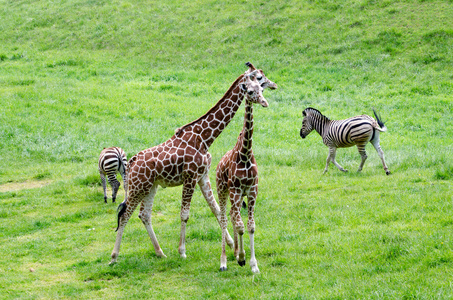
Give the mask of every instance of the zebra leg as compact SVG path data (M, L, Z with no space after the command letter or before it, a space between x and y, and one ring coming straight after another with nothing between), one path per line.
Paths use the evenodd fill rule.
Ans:
M104 202L107 203L106 185L106 181L105 174L101 171L100 171L100 175L102 183L104 195Z
M327 173L329 164L331 160L331 153L332 151L330 147L329 148L329 152L326 162L325 170L324 168L323 174ZM335 151L335 150L336 149L332 150Z
M386 173L386 175L390 175L391 173L388 168L385 162L383 150L381 148L379 142L379 136L377 135L375 139L371 141L371 142L376 150L378 154L381 159L383 166L384 169Z
M121 174L121 176L123 180L123 185L125 192L124 201L126 201L127 197L127 178L126 173L124 170Z
M112 202L114 203L116 199L117 193L119 189L120 185L120 182L116 179L116 175L114 173L113 175L108 177L109 182L112 187Z
M342 166L337 163L335 157L336 159L336 148L334 147L329 147L329 156L327 160L326 168L324 172L324 173L327 172L327 168L329 161L330 160L340 171L344 172L348 172L348 170L343 168Z
M363 168L365 162L367 158L367 156L366 152L365 145L357 145L357 147L358 151L361 156L361 162L358 169L358 172L361 172Z
M161 249L156 236L153 230L151 218L153 202L157 191L157 184L151 188L150 192L144 199L141 204L139 215L139 217L144 225L147 231L152 243L156 253L157 257L166 258L166 256Z

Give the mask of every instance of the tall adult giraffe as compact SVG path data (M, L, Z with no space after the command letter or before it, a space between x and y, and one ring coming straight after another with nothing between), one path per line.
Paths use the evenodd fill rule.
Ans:
M245 254L243 242L244 226L240 213L243 196L247 196L248 202L248 218L247 229L249 233L250 241L250 250L251 254L250 261L251 271L258 274L259 270L255 256L254 243L255 222L254 219L254 208L258 191L258 171L256 161L252 149L253 123L253 103L258 103L264 107L268 107L268 102L252 101L255 99L247 98L245 108L244 123L243 128L234 147L223 156L216 168L216 182L221 214L222 242L222 249L220 271L225 271L227 268L227 259L225 251L225 245L228 234L226 210L227 200L229 197L231 204L231 209L230 214L234 232L234 253L240 266L245 266ZM269 87L276 90L277 85L266 78L266 83L260 82L261 88ZM264 79L258 75L257 79L263 81Z
M112 255L111 263L115 263L119 253L122 236L125 227L132 214L139 204L141 204L139 215L147 231L158 257L166 257L159 245L152 226L151 217L152 207L158 186L169 187L183 185L181 210L180 214L181 222L181 230L178 251L181 257L186 258L185 242L186 226L189 216L190 204L196 184L200 186L202 193L220 225L220 209L213 195L208 173L211 163L211 156L208 149L229 123L239 108L244 97L256 99L261 102L265 101L262 93L262 89L257 82L256 75L258 71L250 64L249 69L246 73L239 76L220 100L205 114L199 118L177 129L174 135L167 141L154 147L141 151L130 159L128 165L128 199L119 205L117 236ZM227 234L227 244L233 248L233 239Z

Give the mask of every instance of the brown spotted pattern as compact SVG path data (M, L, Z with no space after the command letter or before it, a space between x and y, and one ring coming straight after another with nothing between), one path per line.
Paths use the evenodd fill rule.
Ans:
M245 108L244 125L237 142L233 149L227 152L223 157L219 163L216 170L216 180L221 216L222 240L222 249L220 267L220 271L225 271L227 268L227 259L225 249L225 245L228 237L226 207L228 198L230 199L231 205L230 215L234 231L234 253L238 262L241 266L245 265L245 252L243 243L244 225L240 212L244 196L247 196L248 204L248 217L247 228L250 240L250 249L251 253L250 264L253 273L258 273L259 270L255 256L254 243L255 222L254 219L254 210L256 199L258 192L258 171L256 161L252 149L253 121L253 103L258 103L265 108L269 104L265 101L260 101L256 99L247 99ZM256 88L262 89L268 87L272 89L277 88L277 85L266 78L260 69L256 76L260 83Z
M129 160L128 175L128 199L119 206L124 204L125 210L119 214L117 235L115 245L112 254L112 263L116 262L119 253L122 236L125 227L129 219L140 203L139 217L142 221L148 233L158 257L166 257L160 247L152 226L151 215L154 198L158 186L169 187L183 185L181 209L180 215L181 221L181 231L178 251L181 257L186 257L185 242L186 225L189 218L190 205L195 186L198 184L210 208L220 224L220 209L213 195L208 173L211 163L211 156L208 149L229 123L236 113L244 98L249 99L264 99L260 90L250 89L251 85L257 85L256 73L249 75L254 72L249 68L248 72L238 77L222 98L205 114L196 120L177 129L175 134L167 141L157 146L141 151ZM233 239L226 233L228 246L233 247Z

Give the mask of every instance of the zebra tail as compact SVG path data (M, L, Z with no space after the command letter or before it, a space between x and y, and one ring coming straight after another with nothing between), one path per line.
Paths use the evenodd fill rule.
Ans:
M381 127L376 129L378 129L378 130L383 132L387 131L387 129L383 122L381 117L379 113L374 109L376 108L373 108L373 112L378 124Z
M116 229L115 232L119 229L120 221L121 216L124 214L127 208L126 201L124 201L120 204L119 205L117 209L118 215L118 221L117 219L118 225Z

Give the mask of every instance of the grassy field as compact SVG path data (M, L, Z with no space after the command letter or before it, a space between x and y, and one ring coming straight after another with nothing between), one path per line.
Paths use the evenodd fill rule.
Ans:
M453 25L453 1L328 1L100 1L82 0L52 1L0 1L0 146L3 162L0 174L0 299L92 299L103 298L136 299L453 299ZM253 275L248 265L240 267L228 249L228 270L220 273L221 231L198 188L193 198L187 234L187 260L180 259L177 249L179 243L181 188L159 189L153 211L153 226L167 259L159 259L136 212L126 228L117 265L108 266L115 239L117 204L105 204L96 162L103 147L120 146L129 156L171 138L175 129L201 116L222 97L234 80L247 69L243 63L249 61L263 70L269 79L279 84L279 90L264 92L270 108L255 107L254 151L260 172L260 187L256 208L255 250L261 274ZM375 150L368 145L368 159L362 172L356 173L360 160L356 148L338 149L337 160L351 172L343 174L331 165L328 174L322 175L328 150L315 132L304 140L299 137L303 108L313 106L334 120L372 112L373 106L380 112L389 130L380 137L391 175L386 176ZM215 167L224 153L233 147L244 122L242 108L210 149L214 161L210 173L211 182L215 182ZM245 233L246 254L249 258L248 237ZM120 189L118 202L123 201L124 189Z

